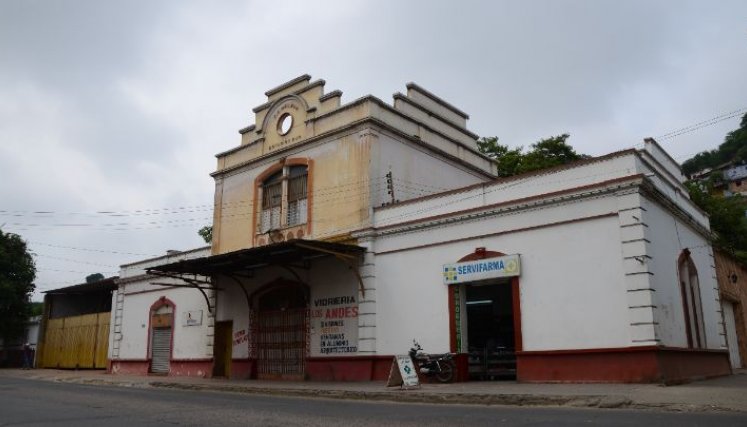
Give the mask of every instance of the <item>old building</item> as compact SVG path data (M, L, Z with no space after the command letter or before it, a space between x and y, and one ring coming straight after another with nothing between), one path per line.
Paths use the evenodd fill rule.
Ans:
M89 283L84 283L45 292L43 312L40 327L36 358L36 365L41 368L106 369L109 338L112 294L116 287L116 277L110 277L105 279Z
M716 275L721 296L722 314L724 319L726 339L728 344L730 359L733 368L740 368L747 365L747 267L733 256L722 250L715 250L715 261Z
M385 379L393 355L405 353L414 337L429 351L456 351L460 379L515 377L523 381L675 381L730 372L706 215L689 201L678 165L651 139L642 150L627 150L561 167L505 179L496 179L494 162L477 151L477 136L466 128L468 115L413 82L389 104L370 95L342 105L340 91L324 92L325 82L305 75L266 92L267 102L254 109L254 123L240 131L241 145L218 155L211 255L141 266L149 273L185 279L178 283L215 292L201 304L215 316L213 342L200 341L205 359L193 361L200 368L180 370L206 374L209 359L216 373L239 378L280 378L338 380ZM140 302L142 319L154 318L153 306Z
M213 355L215 299L214 290L205 285L198 277L191 283L167 277L146 274L146 268L176 261L208 256L210 249L206 247L184 252L170 251L166 255L121 266L117 288L112 297L112 318L110 331L109 368L112 373L135 374L153 373L194 376L210 376L213 371Z

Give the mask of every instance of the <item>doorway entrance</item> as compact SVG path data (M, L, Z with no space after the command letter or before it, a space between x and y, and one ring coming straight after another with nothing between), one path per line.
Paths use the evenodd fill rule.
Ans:
M505 279L501 281L494 281L484 284L466 284L464 304L466 316L469 374L471 380L489 380L516 379L516 327L515 323L513 289L510 279Z
M258 315L256 329L257 359L257 374L259 379L303 380L305 373L305 360L307 351L307 334L309 325L307 303L305 293L297 286L281 286L273 289L261 295L258 300Z
M214 363L213 376L228 378L230 377L232 354L232 330L233 328L232 321L222 321L217 323L216 321L214 333L215 338L214 343Z
M150 328L150 372L157 374L168 374L170 370L170 365L172 341L172 334L174 306L162 299L156 302L151 309Z

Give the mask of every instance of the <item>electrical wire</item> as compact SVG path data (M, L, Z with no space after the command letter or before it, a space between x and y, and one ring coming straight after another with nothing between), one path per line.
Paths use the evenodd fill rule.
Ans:
M657 140L665 140L670 139L707 127L711 126L723 121L740 116L743 112L747 111L747 107L725 113L707 120L684 127L656 137Z

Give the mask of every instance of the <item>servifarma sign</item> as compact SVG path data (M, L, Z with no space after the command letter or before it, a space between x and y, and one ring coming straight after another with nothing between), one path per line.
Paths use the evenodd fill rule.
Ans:
M518 254L499 257L444 265L443 272L444 284L449 284L462 283L496 278L520 276L520 258Z

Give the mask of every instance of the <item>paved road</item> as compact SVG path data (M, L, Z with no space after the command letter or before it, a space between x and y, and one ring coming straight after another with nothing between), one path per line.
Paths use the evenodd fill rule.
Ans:
M163 426L325 426L442 426L546 425L551 426L579 425L642 426L747 426L747 413L683 413L617 410L549 408L517 408L456 405L395 404L391 403L269 397L228 393L179 391L70 384L4 377L0 381L0 426Z

